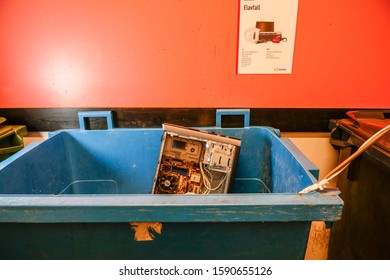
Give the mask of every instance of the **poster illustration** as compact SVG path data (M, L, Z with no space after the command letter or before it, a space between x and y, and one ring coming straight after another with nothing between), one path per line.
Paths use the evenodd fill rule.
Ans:
M238 52L238 63L237 68L238 74L291 74L293 58L295 38L296 23L298 8L298 0L240 0L240 10Z

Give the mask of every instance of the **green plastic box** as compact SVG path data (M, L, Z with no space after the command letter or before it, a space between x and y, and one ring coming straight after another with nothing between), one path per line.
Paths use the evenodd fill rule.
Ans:
M22 125L15 126L7 125L0 125L0 162L1 161L7 158L18 151L24 148L23 136L27 136L27 131L26 126ZM2 124L7 119L0 117L0 124Z

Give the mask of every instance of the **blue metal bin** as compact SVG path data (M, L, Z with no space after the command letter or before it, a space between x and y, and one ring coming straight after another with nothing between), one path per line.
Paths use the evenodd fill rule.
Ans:
M55 131L46 141L29 145L0 164L0 259L304 259L311 221L333 222L340 219L343 202L337 195L327 195L319 193L297 194L300 190L316 181L318 170L288 139L280 138L278 130L268 127L249 127L249 110L232 111L217 110L217 127L221 122L223 114L244 114L245 128L232 128L210 127L202 129L243 139L232 193L213 195L156 195L151 193L161 143L162 129L141 129L113 128L111 112L89 112L80 114L80 129ZM107 117L108 130L85 130L85 120L89 117Z

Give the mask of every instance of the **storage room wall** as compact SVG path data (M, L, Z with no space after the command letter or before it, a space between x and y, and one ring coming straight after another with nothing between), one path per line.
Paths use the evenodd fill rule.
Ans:
M46 107L190 107L325 108L388 108L390 103L388 91L389 83L388 75L390 32L390 0L363 1L299 1L293 70L292 75L236 75L237 34L239 0L189 1L155 1L103 0L99 1L3 0L0 5L0 108Z

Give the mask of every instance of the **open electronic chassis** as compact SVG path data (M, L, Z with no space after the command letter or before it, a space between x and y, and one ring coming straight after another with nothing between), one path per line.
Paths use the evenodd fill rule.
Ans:
M239 139L218 134L166 123L162 125L164 131L157 169L154 180L152 194L208 194L227 193L231 187L240 149L241 140Z

